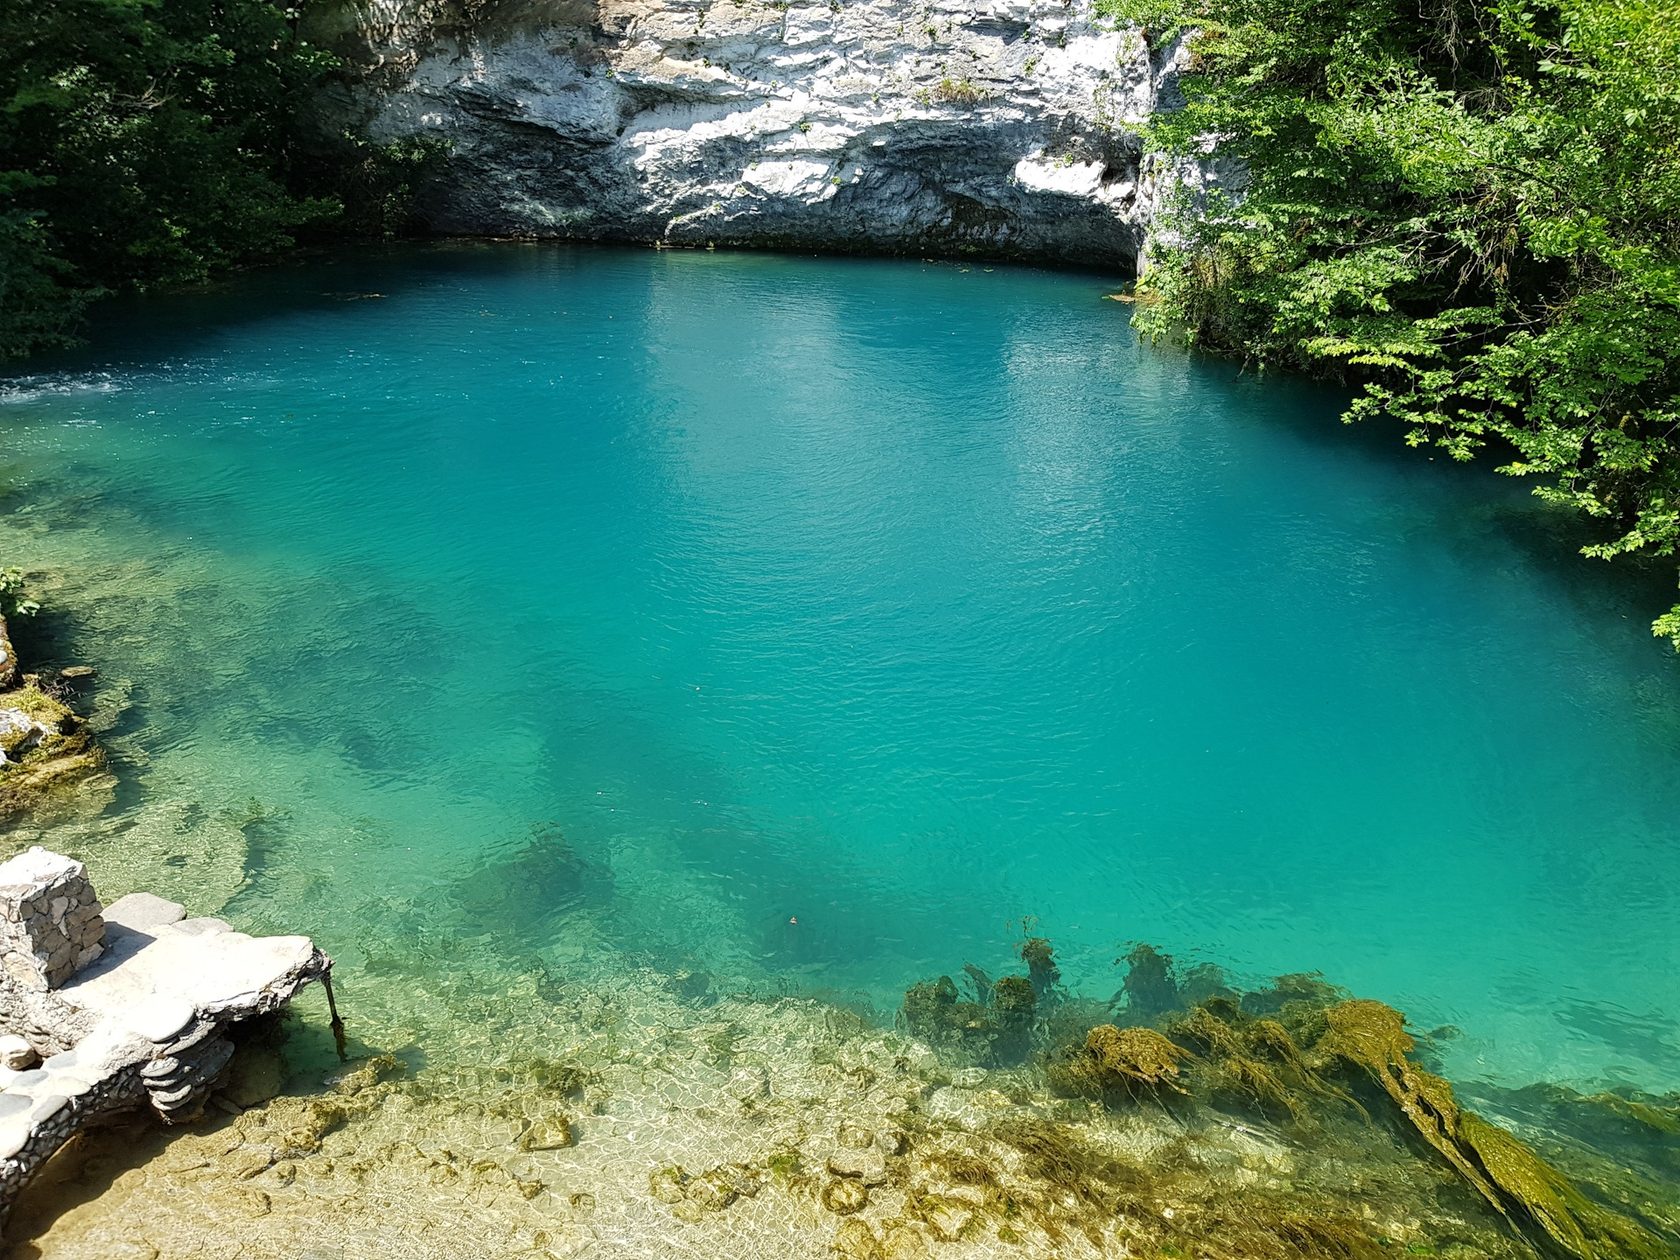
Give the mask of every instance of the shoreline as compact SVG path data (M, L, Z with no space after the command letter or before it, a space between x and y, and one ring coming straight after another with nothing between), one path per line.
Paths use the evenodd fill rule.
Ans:
M903 1257L1169 1255L1314 1257L1405 1254L1515 1258L1539 1254L1441 1159L1404 1136L1405 1122L1379 1112L1380 1092L1358 1092L1369 1119L1329 1106L1296 1132L1283 1112L1210 1108L1169 1088L1097 1100L1047 1090L1040 1069L967 1067L902 1034L870 1027L814 1000L684 996L667 976L644 972L576 984L539 970L502 994L482 994L463 976L452 985L454 1003L516 1004L528 1020L487 1035L496 1057L428 1062L413 1070L377 1052L325 1076L302 1074L275 1100L175 1136L129 1132L130 1148L100 1139L41 1178L19 1202L13 1229L41 1258L133 1255L297 1256L300 1237L332 1237L331 1256L456 1256L464 1232L482 1256L685 1255L700 1246L727 1255ZM1553 1109L1662 1140L1680 1112L1669 1104L1553 1099ZM1640 1194L1627 1148L1598 1153L1598 1172L1617 1165L1622 1177L1593 1201L1625 1207ZM1641 1237L1594 1208L1592 1239ZM1575 1251L1579 1255L1672 1255L1654 1241L1641 1250ZM219 1242L228 1219L240 1221L238 1242ZM423 1035L408 1053L427 1055ZM109 1250L119 1237L137 1249Z

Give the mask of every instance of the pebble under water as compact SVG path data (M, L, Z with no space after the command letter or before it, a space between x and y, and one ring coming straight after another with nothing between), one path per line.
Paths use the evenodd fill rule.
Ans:
M397 249L249 276L218 292L118 308L85 350L0 385L6 453L0 559L32 571L46 611L19 646L100 669L96 714L119 784L109 809L45 835L85 859L104 896L144 886L253 931L308 931L336 960L347 1018L364 1048L394 1051L437 1090L468 1059L482 1072L449 1088L496 1092L500 1057L533 1025L559 1038L588 993L789 995L865 1027L886 1026L909 984L971 963L996 975L1027 934L1051 939L1069 991L1103 1000L1121 986L1116 960L1141 941L1248 981L1310 970L1436 1029L1443 1070L1456 1081L1680 1090L1680 664L1644 627L1671 599L1664 583L1580 560L1577 537L1514 482L1405 448L1394 432L1340 425L1338 394L1138 345L1104 277L967 265L498 245ZM322 1013L307 1001L293 1066L331 1063ZM586 1036L665 1038L678 1018L662 1008Z

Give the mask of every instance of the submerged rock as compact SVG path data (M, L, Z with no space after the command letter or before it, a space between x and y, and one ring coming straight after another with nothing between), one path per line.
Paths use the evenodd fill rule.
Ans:
M1410 1057L1414 1044L1399 1013L1378 1002L1357 999L1340 1002L1324 1012L1328 1030L1315 1047L1320 1056L1343 1059L1363 1070L1383 1091L1424 1142L1441 1155L1462 1178L1519 1230L1535 1231L1580 1260L1639 1260L1673 1256L1674 1252L1636 1222L1589 1200L1573 1183L1513 1135L1460 1108L1449 1083L1415 1066Z
M871 1145L860 1149L841 1147L830 1156L827 1165L828 1171L838 1177L855 1179L868 1186L882 1185L887 1179L887 1163L885 1154L875 1146Z
M531 1120L520 1134L517 1143L521 1151L548 1151L566 1148L574 1144L575 1139L571 1123L566 1116L557 1113Z
M673 1205L684 1200L687 1176L680 1166L672 1166L656 1170L649 1176L649 1193L660 1202Z
M853 1218L842 1222L835 1235L832 1245L834 1252L846 1260L885 1260L880 1241L867 1222Z
M1179 1007L1179 991L1172 967L1172 958L1148 944L1140 944L1123 957L1129 968L1122 990L1132 1015L1139 1020L1151 1020Z
M824 1185L821 1194L821 1203L828 1211L843 1215L859 1212L869 1204L869 1190L862 1181L840 1176Z
M1030 977L1005 976L992 983L975 969L970 969L980 1001L962 1001L956 984L948 975L913 986L905 995L899 1018L906 1029L935 1046L957 1053L966 1058L995 1066L1021 1063L1029 1053L1039 1002L1039 993Z
M269 1101L279 1095L284 1088L287 1074L284 1058L278 1047L270 1044L241 1044L236 1050L225 1080L218 1091L218 1096L224 1097L240 1108L250 1108Z
M1027 964L1029 981L1038 999L1042 1000L1049 997L1060 981L1060 970L1055 962L1052 946L1046 938L1031 937L1022 942L1019 948L1020 957Z
M1101 1025L1090 1030L1083 1045L1063 1053L1049 1068L1052 1083L1071 1092L1100 1096L1118 1095L1132 1097L1157 1095L1161 1092L1186 1093L1179 1081L1180 1066L1192 1055L1153 1029L1138 1027L1121 1029L1113 1025Z
M484 861L456 884L454 899L470 922L486 925L499 934L525 940L530 933L549 926L553 920L610 894L611 875L604 867L580 855L555 825L539 824L515 846Z

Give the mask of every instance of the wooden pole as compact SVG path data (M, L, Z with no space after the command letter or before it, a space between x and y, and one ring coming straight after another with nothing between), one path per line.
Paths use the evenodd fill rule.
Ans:
M330 1027L335 1039L335 1048L341 1062L348 1062L345 1028L337 1010L330 967L321 979L326 993L330 1016Z

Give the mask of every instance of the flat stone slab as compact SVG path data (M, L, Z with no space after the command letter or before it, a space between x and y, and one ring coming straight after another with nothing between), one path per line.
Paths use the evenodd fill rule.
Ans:
M34 1047L49 1055L39 1066L23 1071L0 1070L0 1217L23 1184L69 1137L103 1114L147 1104L166 1122L192 1118L233 1053L226 1027L284 1005L302 986L329 973L332 962L304 936L252 937L215 918L187 918L183 906L145 892L121 898L103 911L102 950L45 993L0 984L0 1033L27 1030ZM6 869L21 894L39 902L35 889L45 877L59 877L70 860L34 851Z
M120 898L107 909L107 924L111 923L111 915L116 915L118 921L134 932L145 932L179 922L186 916L182 905L147 892L136 892Z
M105 909L105 953L56 991L68 1003L141 1033L156 1043L175 1036L193 1017L227 1015L236 1019L270 1010L286 999L265 1002L265 997L308 970L317 952L309 939L303 936L251 937L213 919L185 919L183 907L148 894L130 894Z

